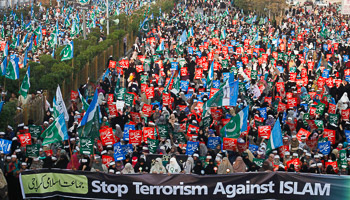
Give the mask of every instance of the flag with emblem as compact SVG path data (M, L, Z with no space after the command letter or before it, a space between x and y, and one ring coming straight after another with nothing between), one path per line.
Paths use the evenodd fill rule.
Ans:
M273 127L267 146L267 148L266 152L270 152L270 151L279 147L283 145L282 136L281 126L280 124L279 117Z
M64 140L68 140L68 136L67 129L64 117L64 115L63 113L59 115L49 127L45 130L41 136L43 139L43 146L49 144L59 142Z
M15 56L12 58L10 58L10 61L6 69L6 73L5 77L13 80L17 80L19 77L19 64L18 66L19 58Z
M25 98L27 97L27 94L29 90L30 86L30 66L28 66L27 72L24 78L20 88L19 93L20 94Z
M62 55L61 61L69 60L73 58L74 47L73 42L72 40L70 43L65 46L62 50L60 54L61 57Z
M98 98L98 95L97 88L94 94L93 99L90 104L78 127L78 132L80 137L90 137L94 138L99 136L99 129L100 123L99 125L100 119L100 114L99 107L97 102Z
M246 106L246 107L233 117L230 120L220 131L222 137L233 138L237 138L239 137L241 132L243 132L247 130L247 123L249 110L249 106Z

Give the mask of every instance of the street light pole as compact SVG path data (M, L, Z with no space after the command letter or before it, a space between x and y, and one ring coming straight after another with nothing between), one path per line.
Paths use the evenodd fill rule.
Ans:
M87 10L83 9L83 35L85 41L86 39L86 11Z
M106 0L107 4L106 2L107 6L107 35L109 35L109 0Z

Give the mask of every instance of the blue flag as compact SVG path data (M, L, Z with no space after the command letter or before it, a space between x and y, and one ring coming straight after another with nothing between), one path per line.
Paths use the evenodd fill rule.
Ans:
M331 149L331 142L329 141L326 142L318 143L318 148L323 155L328 155L330 153Z
M212 149L216 149L216 146L220 144L220 137L209 137L208 140L207 144L208 148Z
M249 150L253 153L255 153L259 148L259 146L255 145L249 144Z
M189 141L187 143L186 151L186 155L193 155L193 154L197 149L199 145L199 142L195 142Z
M187 40L187 32L188 31L184 30L180 38L180 45L186 42Z
M187 92L189 85L189 81L187 81L181 80L180 84L180 88L183 92Z
M1 101L0 104L0 114L1 112L3 107L4 101Z
M350 130L344 130L346 138L348 143L350 143Z
M114 145L114 160L117 161L125 160L125 156L122 146L120 142L116 143Z
M277 148L283 145L282 134L281 127L280 123L279 118L278 118L271 132L271 135L268 142L267 147L268 150L272 150Z
M263 108L258 108L258 110L260 114L260 116L264 118L265 119L267 119L267 108L265 107Z
M9 154L11 149L12 141L3 139L0 139L0 151L3 151L5 155L6 154Z

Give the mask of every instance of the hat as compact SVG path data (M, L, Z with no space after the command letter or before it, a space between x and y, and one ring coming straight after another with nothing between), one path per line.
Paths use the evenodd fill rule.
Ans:
M284 135L283 140L288 140L288 138L289 137L285 136Z
M307 136L303 135L302 134L301 139L306 139L306 137Z
M320 167L322 166L322 163L317 163L317 166Z
M316 164L314 163L309 166L311 167L316 167Z
M104 149L101 153L101 155L106 154L108 152L105 150Z
M311 156L311 154L310 153L306 153L306 156Z
M141 148L144 150L148 150L148 147L145 146Z
M290 152L285 152L285 156L289 156L290 154Z
M198 157L200 156L196 153L192 155L194 156L192 157Z
M58 160L57 159L57 158L53 156L50 158L54 161Z
M292 138L296 138L296 135L292 135Z
M16 149L15 152L17 153L21 152L21 149Z
M17 140L17 137L13 137L12 140L12 141Z
M274 154L277 154L277 150L275 150L271 152Z
M39 158L33 158L33 161L39 161Z
M343 144L341 143L339 143L338 146L343 146Z
M109 173L114 173L114 170L113 169L109 169Z
M28 163L24 162L23 161L22 166L27 166L27 164Z
M314 157L315 159L320 157L318 156L320 155L315 155Z
M82 163L86 163L87 161L87 159L82 159L82 161L81 159Z
M0 132L0 135L5 135L5 132Z
M17 158L17 156L15 155L11 155L11 158Z
M298 154L297 153L293 153L293 157L298 157Z
M115 162L113 161L109 163L110 166L115 165Z
M13 130L13 128L9 125L8 124L7 128Z
M46 121L44 121L43 124L48 124L48 122Z
M275 159L280 159L280 156L279 155L275 155L274 158Z
M20 123L22 124L18 124L18 127L23 127L24 125L24 123Z

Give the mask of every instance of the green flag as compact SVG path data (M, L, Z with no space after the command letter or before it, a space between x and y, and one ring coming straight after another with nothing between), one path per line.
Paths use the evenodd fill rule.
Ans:
M70 43L65 46L62 50L60 54L61 57L62 55L61 61L69 60L73 58L74 47L73 42L72 40Z
M45 145L57 142L64 140L68 140L68 137L66 124L64 119L64 115L62 112L62 114L58 116L50 126L45 130L41 136L44 140L42 145Z
M154 154L158 151L157 150L159 144L159 140L155 139L148 138L147 140L148 146L148 150L149 148L150 153Z
M39 157L40 144L35 144L31 145L27 145L26 148L26 156L29 157L35 158Z
M20 94L25 98L27 97L27 94L29 90L30 86L30 66L28 66L27 72L24 78L20 88L19 93Z
M133 105L134 95L135 94L125 93L125 104L128 106L132 106Z
M262 167L264 160L265 159L261 159L253 158L253 164L254 162L257 166Z
M241 120L240 115L236 114L238 115L236 115L230 119L230 120L220 131L222 137L233 138L238 138L240 135L240 127Z
M85 155L89 155L93 154L93 140L90 138L89 138L84 137L80 138L80 153Z
M87 110L89 106L89 105L85 99L81 94L79 90L78 91L79 97L82 102L83 106L83 108L86 112Z
M158 124L158 129L160 138L167 138L165 139L169 138L168 125L164 125L160 124L159 126Z
M41 126L31 125L28 126L29 132L31 135L31 137L35 138L39 138L41 134L42 128Z

